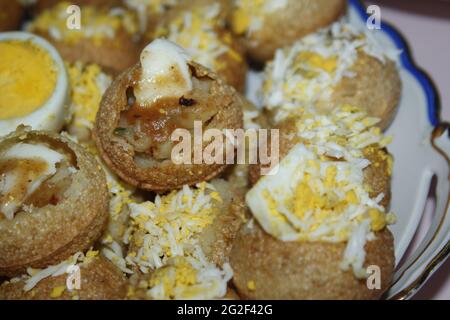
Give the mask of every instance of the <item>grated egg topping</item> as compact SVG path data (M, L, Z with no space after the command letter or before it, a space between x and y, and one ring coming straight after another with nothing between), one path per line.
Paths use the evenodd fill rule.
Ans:
M283 241L303 241L348 242L341 264L343 270L352 269L357 278L366 278L366 271L363 267L365 256L364 248L366 241L374 239L374 233L395 222L395 215L387 212L380 203L385 196L382 192L374 198L369 197L370 187L364 183L364 169L373 164L363 156L363 149L368 148L382 149L388 142L378 130L372 131L377 119L367 118L357 109L348 106L336 109L330 116L316 115L308 115L298 121L297 127L301 142L296 145L280 163L276 174L262 177L246 196L246 201L254 215L265 231Z
M390 144L392 140L392 136L385 136L382 132L380 128L376 126L380 119L375 117L368 117L367 113L356 107L348 105L344 105L332 109L329 113L325 115L312 111L304 111L296 121L297 136L307 144L312 145L316 154L320 156L326 156L349 161L353 161L357 158L363 158L363 149L373 145L380 149L385 147Z
M95 120L103 94L111 83L112 79L109 75L105 74L97 64L92 64L84 65L80 62L75 62L77 63L67 65L71 86L71 97L72 99L71 112L73 116L73 124L78 127L85 127L91 129L93 128Z
M151 276L147 284L149 289L146 294L151 298L160 300L165 299L191 299L195 300L202 299L212 299L225 296L227 289L227 283L234 276L229 263L223 265L223 271L205 260L201 263L191 257L174 257L163 267L156 270Z
M265 70L265 79L262 90L264 105L267 109L275 111L275 121L279 122L285 119L291 114L295 114L304 109L311 109L320 101L328 101L332 96L335 86L345 77L352 77L356 75L350 71L357 60L359 54L364 53L375 58L384 63L388 60L397 61L399 52L395 50L388 50L380 45L368 31L359 30L342 20L333 24L331 27L323 29L302 39L289 48L277 50L273 61L268 64Z
M169 40L175 42L187 51L193 60L213 70L218 71L225 69L227 65L220 59L227 54L230 58L240 62L244 59L238 52L231 48L231 45L233 40L231 34L224 29L224 21L220 18L221 8L219 2L211 5L195 7L190 11L185 12L176 18L166 27L161 25L156 32L156 37L165 37Z
M186 185L179 191L173 191L167 195L161 196L157 195L154 202L134 203L129 204L131 221L131 232L129 233L130 249L126 258L126 262L130 267L136 267L144 274L152 273L150 280L147 284L149 297L156 299L189 299L219 297L225 295L227 283L233 275L230 268L226 263L222 270L207 260L199 244L197 235L212 223L218 211L216 205L223 201L219 194L211 184L202 181L194 189Z
M241 35L243 34L250 35L256 31L260 30L264 23L264 20L268 14L284 8L288 5L288 0L234 0L234 10L231 17L231 26L234 33Z
M28 31L33 32L46 32L54 39L58 41L63 41L70 44L74 44L83 39L89 39L93 40L94 44L100 46L105 38L113 40L119 30L123 30L130 34L135 34L138 30L137 22L133 14L121 8L114 8L107 10L100 10L92 6L86 6L82 7L81 18L81 29L68 29L67 22L69 15L66 10L71 4L68 2L62 2L52 8L45 11L34 19L27 27Z

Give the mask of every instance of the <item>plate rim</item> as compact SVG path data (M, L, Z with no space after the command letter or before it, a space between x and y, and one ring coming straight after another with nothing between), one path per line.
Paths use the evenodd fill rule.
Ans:
M438 134L436 133L450 132L450 124L442 121L440 116L441 112L441 101L438 89L431 77L425 70L418 65L412 55L410 47L405 37L395 27L388 23L381 21L381 29L395 44L398 49L402 50L400 60L402 67L406 70L418 81L424 92L426 97L428 121L434 129L431 135L431 142L434 151L442 155L450 166L450 157L441 150L432 142ZM448 241L439 252L435 254L422 272L408 286L388 299L408 299L420 289L437 269L443 264L450 255L450 241ZM367 21L369 15L366 11L366 6L362 0L348 0L349 5L354 8L362 21ZM450 194L447 199L447 205L446 212L442 218L442 222L449 212L450 198Z

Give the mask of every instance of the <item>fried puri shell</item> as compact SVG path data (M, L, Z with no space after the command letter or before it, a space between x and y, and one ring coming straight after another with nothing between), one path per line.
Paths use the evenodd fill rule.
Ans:
M25 141L35 141L47 143L52 146L54 145L71 154L76 164L77 171L71 174L71 184L64 192L64 196L56 205L48 204L39 208L34 206L31 213L18 212L12 220L4 219L0 221L0 275L11 277L25 273L27 267L42 268L59 263L78 251L86 251L100 237L106 225L108 214L108 194L105 175L93 156L80 146L60 135L38 131L27 131L22 128L0 140L0 148L2 149L14 144Z
M0 0L0 32L5 31L18 30L20 26L24 11L21 5L18 0Z
M139 188L159 192L163 192L179 188L186 184L192 185L202 181L207 181L218 175L226 168L226 164L208 164L175 165L170 159L161 161L156 165L148 168L137 166L134 160L135 150L124 138L115 135L114 131L119 125L121 111L127 110L127 88L134 85L141 68L139 63L115 79L104 95L97 115L94 136L98 149L103 159L109 167L125 181L130 184ZM212 83L209 93L209 97L214 102L218 109L217 113L210 119L207 128L222 129L242 128L242 113L240 101L237 97L234 89L229 86L215 74L197 63L191 62L190 66L196 78L210 79Z
M359 106L370 116L380 118L381 122L377 125L382 129L386 129L391 123L396 113L401 94L402 86L401 80L395 62L388 60L384 63L375 58L365 54L359 54L358 58L350 71L356 75L355 77L344 77L337 86L331 99L335 105L342 105L346 104L354 106ZM326 110L326 105L331 105L325 103L318 106L319 109Z
M235 241L231 255L231 265L234 272L233 282L236 287L241 298L246 299L292 299L296 300L311 299L379 299L391 282L395 261L394 252L393 237L389 230L385 229L375 234L375 240L367 242L365 247L366 253L365 266L376 265L380 267L381 275L381 290L368 290L366 280L358 280L351 271L341 271L340 266L346 245L346 243L306 242L284 242L276 239L265 232L256 222L252 227L244 226L239 233ZM254 287L247 284L254 283Z
M67 274L54 277L48 277L40 281L32 290L25 292L23 288L25 284L23 280L16 282L6 282L0 286L0 300L47 300L51 299L60 300L69 300L73 299L88 300L115 300L124 299L126 295L127 280L120 270L109 261L102 256L98 256L87 264L80 267L80 290L69 291L66 286ZM53 289L62 287L65 288L61 295L52 297Z
M242 36L241 38L249 56L253 60L260 63L265 62L273 58L275 51L279 48L287 46L298 40L306 35L316 31L321 28L325 27L335 21L346 12L346 0L288 0L287 5L283 8L265 16L262 27L248 35Z
M107 72L116 75L123 71L134 64L139 59L140 49L137 43L133 40L133 36L121 27L116 33L114 39L103 38L100 43L95 43L95 41L90 39L81 39L73 43L68 43L63 40L56 40L47 32L35 31L35 33L45 38L54 45L65 61L73 63L80 61L86 64L93 63L100 65Z

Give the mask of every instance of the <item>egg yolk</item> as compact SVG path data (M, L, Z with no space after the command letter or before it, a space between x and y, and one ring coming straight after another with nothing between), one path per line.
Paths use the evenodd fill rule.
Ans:
M42 106L49 98L53 92L56 85L57 68L48 52L36 45L28 41L12 40L14 41L0 41L0 120L22 117L27 115L33 112Z

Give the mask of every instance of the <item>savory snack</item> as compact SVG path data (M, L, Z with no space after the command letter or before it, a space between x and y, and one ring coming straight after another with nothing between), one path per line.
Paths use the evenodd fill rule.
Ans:
M357 108L347 106L333 110L330 115L304 114L280 134L280 154L282 159L276 170L260 178L246 196L246 200L257 222L252 221L241 230L234 244L230 260L234 274L233 281L241 297L252 299L360 299L379 298L390 283L395 261L392 236L386 226L395 222L395 215L387 212L390 196L390 179L392 167L392 157L384 150L390 139L382 135L380 129L374 126L378 120L367 116ZM378 266L381 271L381 289L372 291L366 287L367 268L370 264Z
M0 0L0 32L6 31L19 30L24 11L23 7L19 0Z
M61 58L54 48L45 40L29 33L21 32L0 33L0 85L1 89L0 102L0 136L14 131L19 124L28 125L37 130L59 131L64 124L68 109L69 88L66 72Z
M215 177L226 168L226 164L206 164L202 161L195 164L194 151L207 146L208 141L199 142L197 148L182 152L184 159L172 159L173 146L178 144L170 137L176 129L185 129L182 133L189 133L189 138L202 133L194 132L196 125L202 127L203 131L212 128L220 130L242 128L241 100L237 98L236 92L214 73L191 60L183 49L169 41L157 39L145 48L141 55L141 61L132 68L115 79L103 97L97 117L94 136L99 152L106 163L119 177L130 184L142 189L161 192L180 188L186 184L190 185Z
M71 63L78 61L85 63L95 63L100 65L108 72L118 74L135 63L139 56L138 31L138 23L135 15L123 8L98 8L88 5L81 7L80 26L73 25L73 28L68 27L69 15L66 10L70 3L62 2L52 8L45 10L33 19L27 27L28 31L41 35L50 41L58 50L64 59Z
M247 0L233 0L234 7L230 16L229 22L234 33L239 36L246 48L248 54L254 61L262 63L272 59L276 50L289 45L306 35L326 26L337 20L345 12L346 6L346 0L265 0L261 1Z
M248 68L241 45L235 40L230 32L226 30L224 13L226 13L225 4L220 2L202 1L194 1L176 6L166 14L163 20L157 27L154 37L162 37L176 43L185 49L190 55L194 61L216 72L223 77L228 83L241 92L244 90L247 72Z
M242 200L234 193L229 184L222 180L213 180L211 184L203 182L194 187L185 186L179 191L173 191L163 196L156 195L155 201L129 204L131 221L128 236L129 247L127 255L123 260L129 268L129 273L137 273L132 279L129 298L142 298L143 290L147 299L176 299L221 298L227 293L227 283L231 278L233 272L229 269L228 260L234 238L243 221L244 206ZM121 257L115 257L116 262L122 260Z
M67 129L69 133L77 138L79 142L87 143L92 139L91 132L94 126L97 112L98 112L102 96L112 81L112 77L103 71L99 65L95 64L84 64L79 61L75 63L67 65L71 88L71 105L70 107L71 119Z
M66 260L56 265L50 266L44 269L36 269L28 268L27 274L7 281L0 286L0 300L113 300L124 299L126 295L127 280L120 271L114 265L99 254L98 251L89 250L86 254L79 252L75 254Z
M23 274L28 267L43 268L58 263L76 252L87 250L101 235L106 225L108 214L108 198L105 177L95 158L83 148L65 137L47 132L33 131L20 127L16 131L0 139L0 216L0 275L13 276Z
M332 107L347 104L359 106L371 116L382 119L378 126L384 129L390 124L395 114L400 97L401 89L401 81L396 65L398 54L397 50L388 50L380 45L373 35L358 30L351 25L344 22L334 23L329 29L324 29L295 43L292 47L278 50L273 61L268 64L265 71L265 79L263 87L264 106L269 112L273 123L277 123L291 116L301 115L301 111L310 108L328 113Z

